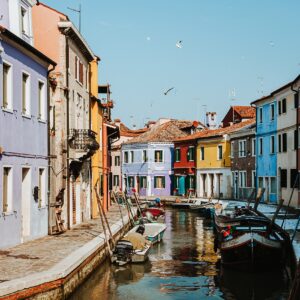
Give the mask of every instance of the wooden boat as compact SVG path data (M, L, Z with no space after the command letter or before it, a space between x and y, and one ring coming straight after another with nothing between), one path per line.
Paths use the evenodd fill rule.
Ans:
M161 216L165 215L165 213L164 209L160 208L156 208L152 207L154 208L147 208L143 210L143 216L146 216L147 211L148 212L152 214L152 215L155 219Z
M153 245L154 244L160 242L163 238L164 233L167 227L164 223L147 223L149 224L145 224L145 231L144 235L145 235L147 240L151 241Z
M272 220L268 218L260 212L249 207L237 207L233 204L229 204L225 209L216 209L214 217L215 223L215 227L217 234L217 243L221 253L221 264L240 269L258 269L267 267L271 268L284 266L287 250L291 245L288 233L275 223L275 219L280 207L277 210Z

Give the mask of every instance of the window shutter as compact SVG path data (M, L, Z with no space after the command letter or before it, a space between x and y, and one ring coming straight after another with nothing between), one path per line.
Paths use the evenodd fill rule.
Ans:
M165 188L165 177L163 175L162 180L162 187Z
M281 187L282 187L286 188L287 186L287 170L285 169L281 169L281 179L280 177L281 181Z
M283 133L282 137L282 141L283 147L282 148L282 152L286 152L287 150L287 133Z
M155 177L154 180L154 188L157 188L157 177Z
M286 113L286 100L285 97L282 101L282 113Z
M296 150L298 147L298 130L294 130L294 149Z
M294 107L297 108L298 108L299 104L299 93L298 92L294 94Z
M78 79L78 59L76 55L75 58L75 79Z
M83 83L83 65L80 61L79 66L79 79L80 83Z

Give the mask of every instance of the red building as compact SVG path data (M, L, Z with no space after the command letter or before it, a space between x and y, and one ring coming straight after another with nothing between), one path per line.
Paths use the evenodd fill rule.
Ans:
M190 193L195 193L196 189L196 140L183 140L186 138L181 138L174 141L174 151L175 155L174 160L174 180L173 184L174 188L174 195L187 195Z

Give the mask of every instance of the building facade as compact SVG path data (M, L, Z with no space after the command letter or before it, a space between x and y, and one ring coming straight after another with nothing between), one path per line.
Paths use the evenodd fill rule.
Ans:
M35 46L57 62L57 67L55 71L50 73L50 80L51 86L50 93L51 97L50 104L50 153L52 157L50 164L51 168L50 177L51 184L50 193L50 206L49 233L57 233L56 215L58 203L63 203L62 210L62 216L68 229L91 218L91 188L90 184L92 175L91 168L91 158L99 146L96 140L97 133L91 130L90 117L90 64L97 58L81 35L67 16L41 3L33 8L34 40Z
M256 150L255 127L256 129L255 120L253 120L253 123L238 131L230 134L230 157L231 161L232 181L232 195L234 199L240 199L245 200L250 197L255 190L256 186L256 168L255 164Z
M190 194L194 195L196 191L196 149L197 145L195 140L184 141L184 138L174 142L174 167L173 165L174 173L174 192L173 190L174 195L178 195L185 196Z
M56 63L32 47L31 28L31 15L32 1L12 1L0 1L2 16L0 30L0 90L1 98L0 121L0 227L1 236L0 248L12 246L36 238L47 235L48 231L48 166L49 162L48 143L48 116L47 112L48 102L48 68L54 68ZM26 28L22 28L26 20Z
M277 197L278 176L277 169L277 100L271 95L257 100L252 103L256 105L256 167L257 187L266 188L263 197L263 201L268 202L277 203L278 198Z

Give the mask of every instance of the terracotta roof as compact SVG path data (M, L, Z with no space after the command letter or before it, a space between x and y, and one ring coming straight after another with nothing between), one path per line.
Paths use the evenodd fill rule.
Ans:
M256 111L254 107L248 106L234 106L234 111L240 115L242 119L254 118L255 116Z
M122 123L120 125L120 134L121 136L132 137L136 137L144 133L150 129L148 128L143 128L134 130L130 129L127 127Z
M257 121L253 118L227 127L225 127L212 130L210 129L206 129L200 132L195 133L195 134L184 137L182 137L175 139L175 142L192 140L197 139L202 139L206 138L224 136L222 135L227 134L240 130L240 129L255 123Z
M162 124L161 125L157 124L152 127L147 131L139 136L134 138L124 144L142 143L155 142L172 142L173 140L178 138L187 136L187 133L183 130L193 126L193 122L191 121L171 120L167 122Z

